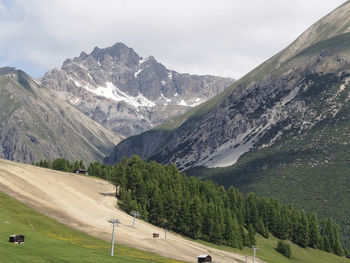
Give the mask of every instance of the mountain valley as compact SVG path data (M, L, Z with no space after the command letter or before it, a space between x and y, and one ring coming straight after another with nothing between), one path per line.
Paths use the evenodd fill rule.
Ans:
M96 47L89 53L82 51L78 57L66 59L60 68L53 68L36 80L23 71L12 67L0 67L0 220L0 234L7 235L18 226L34 241L40 243L40 235L50 242L48 253L36 250L29 254L40 261L50 257L56 242L66 249L71 244L78 247L77 255L87 248L93 259L105 257L111 228L107 221L113 218L121 219L122 223L117 226L117 243L133 248L117 259L128 262L158 261L163 262L192 262L199 254L212 255L221 262L245 262L253 246L259 245L259 263L346 262L350 256L350 221L348 214L350 207L350 116L350 2L349 0L311 26L288 46L238 80L227 77L181 73L168 69L153 56L143 57L121 42L105 48ZM74 229L74 234L64 235L47 226L40 229L39 217L43 222L62 223L67 234ZM28 255L7 250L3 257L1 249L10 244L0 239L0 261L12 253L16 254L14 261ZM80 245L78 238L100 245ZM83 262L81 258L68 257L67 262ZM289 256L277 249L280 244L289 251ZM13 209L8 205L20 201L29 207L19 204ZM19 207L31 215L27 219L19 211ZM144 250L146 254L132 254L135 249ZM136 211L140 213L137 220L130 215Z
M105 161L111 164L135 153L143 158L164 163L175 163L178 168L190 175L213 180L227 187L233 185L247 192L253 191L260 195L279 198L300 208L319 212L321 216L333 215L341 225L341 229L345 237L344 243L349 244L350 236L349 220L346 213L350 197L345 186L349 185L348 176L349 137L350 59L350 2L348 1L313 25L289 46L234 83L225 91L174 120L165 123L149 131L122 141Z

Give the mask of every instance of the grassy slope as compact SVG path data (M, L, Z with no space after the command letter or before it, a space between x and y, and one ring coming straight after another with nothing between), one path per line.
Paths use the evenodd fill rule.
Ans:
M292 258L290 260L275 250L275 249L279 240L271 236L268 240L258 235L257 242L259 249L257 252L256 256L266 262L271 263L334 263L343 263L350 262L350 260L344 257L340 257L333 254L318 250L309 248L305 249L301 248L295 244L291 243ZM253 250L249 248L244 248L242 252L242 250L234 249L229 247L221 246L217 246L210 243L204 242L200 242L206 245L216 248L232 252L244 254L249 256L248 262L252 262Z
M115 249L116 253L114 258L109 256L110 247L110 243L94 238L75 230L69 228L37 212L17 201L0 192L0 262L67 262L71 263L80 262L116 262L131 263L154 262L175 263L180 261L172 260L124 246L116 245ZM257 256L267 262L272 263L336 263L349 262L349 260L335 255L314 249L303 249L291 243L293 258L289 260L274 250L278 240L275 238L266 239L258 236L257 240L260 248L258 252ZM218 246L202 241L200 243L216 248L242 254L249 255L251 260L252 253L251 249L247 248L240 250L222 246ZM15 233L25 235L25 243L21 245L16 245L8 242L8 236Z
M154 262L175 263L179 261L163 258L154 254L141 251L121 245L115 245L115 256L110 258L110 243L89 236L57 222L37 212L32 209L0 192L0 262L67 262L71 263L80 262L88 263L113 262L131 263ZM25 235L25 244L17 245L8 242L8 239L11 234L21 234ZM116 235L116 240L118 237L118 229Z

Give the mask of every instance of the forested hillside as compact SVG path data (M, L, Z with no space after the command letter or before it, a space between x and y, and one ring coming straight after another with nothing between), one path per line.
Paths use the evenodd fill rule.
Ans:
M302 247L309 247L318 248L339 255L343 255L344 251L340 243L339 229L331 218L319 220L316 215L296 210L292 206L282 205L277 200L268 198L259 198L253 193L245 195L233 187L226 189L209 181L201 181L194 177L188 178L184 173L180 173L174 165L165 166L152 161L148 162L143 160L134 155L129 159L124 159L118 164L111 166L95 162L90 164L88 170L90 175L113 181L117 187L120 207L128 212L139 210L143 219L153 224L166 228L195 239L199 239L238 248L255 244L255 233L257 232L266 237L271 233L280 239L289 240ZM78 162L73 165L66 160L60 159L51 163L42 160L38 165L68 171L73 168L83 168L83 164Z

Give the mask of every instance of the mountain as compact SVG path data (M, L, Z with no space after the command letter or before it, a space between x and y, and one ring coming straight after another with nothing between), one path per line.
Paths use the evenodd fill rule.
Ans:
M184 113L190 108L203 102L217 94L232 83L234 79L206 75L202 76L178 73L167 69L152 56L145 58L140 57L134 50L121 43L117 43L113 46L103 49L97 47L89 54L82 52L79 57L66 60L60 69L53 69L47 72L41 80L43 85L53 90L57 95L76 108L105 127L125 136L133 135L148 130L170 118Z
M87 163L96 160L101 160L112 151L114 144L120 141L123 137L112 132L106 129L63 101L56 98L52 91L46 89L24 72L13 68L6 67L0 69L0 89L1 93L0 100L0 158L4 158L18 161L28 163L42 159L51 159L62 157L72 160L82 160Z
M348 55L349 23L347 3L311 27L288 47L230 86L227 90L174 121L170 122L151 131L124 141L114 151L115 158L109 158L109 164L125 155L131 155L128 151L137 145L131 145L134 140L144 142L134 152L145 158L152 158L164 162L174 162L181 170L196 166L217 167L224 167L235 163L241 155L259 146L261 147L272 143L283 135L292 131L292 126L284 125L283 129L274 127L290 119L297 130L304 131L309 130L318 122L325 118L327 112L322 111L317 112L305 101L303 96L312 93L312 88L307 91L311 79L317 75L329 73L335 75L348 69ZM263 137L273 130L279 135L263 143ZM329 100L329 105L324 105L325 111L332 111ZM346 74L336 77L345 82Z
M166 163L174 163L188 174L215 181L226 186L234 185L246 192L254 191L260 195L275 196L298 207L316 211L325 216L331 215L336 218L345 237L344 243L350 247L350 223L347 212L350 208L350 193L347 188L350 183L350 179L347 175L350 171L350 101L350 2L348 1L313 25L289 46L234 83L222 93L171 122L166 123L150 131L127 139L118 144L110 157L104 160L110 164L120 160L124 156L137 154L146 159L151 159Z

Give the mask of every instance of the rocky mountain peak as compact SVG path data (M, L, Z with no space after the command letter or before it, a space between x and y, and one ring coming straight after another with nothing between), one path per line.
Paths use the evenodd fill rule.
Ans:
M179 114L205 101L222 91L232 83L234 79L211 76L202 76L178 73L168 69L156 60L153 56L141 57L131 48L122 43L117 43L112 46L103 49L95 47L90 54L82 52L79 57L66 60L58 71L50 70L41 80L44 85L57 92L58 95L97 121L116 132L127 136L135 134L153 127L168 118ZM133 119L131 123L127 118Z
M83 60L87 59L88 55L86 52L82 51L79 57L79 59Z
M113 46L102 49L101 49L97 47L94 48L90 55L91 56L97 61L103 64L113 64L113 63L121 65L125 65L128 67L132 67L137 65L140 58L132 49L127 47L125 44L121 43L117 43L113 45Z

